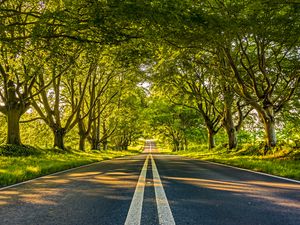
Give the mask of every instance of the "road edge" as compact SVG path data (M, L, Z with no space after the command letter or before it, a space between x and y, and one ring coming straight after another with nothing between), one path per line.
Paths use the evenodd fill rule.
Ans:
M195 158L187 156L185 156L174 154L170 154L166 153L165 155L178 156L188 159L191 159L199 161L213 164L225 167L237 169L242 171L246 171L249 172L266 176L283 180L291 182L300 184L300 180L297 180L289 178L276 175L265 173L267 172L262 172L253 170L240 167L234 166L228 164L217 162L206 160Z
M42 179L48 176L53 176L69 172L74 170L83 168L88 167L93 165L98 164L112 160L114 160L122 158L134 156L142 154L143 153L141 153L134 155L130 155L117 157L110 159L106 159L99 161L86 164L80 166L74 167L64 170L59 171L52 173L40 176L35 178L20 182L6 186L2 187L0 187L0 191L15 187L25 184L29 183L36 180Z
M225 167L232 168L253 173L262 175L283 180L296 183L300 184L300 181L289 178L283 177L276 175L270 174L263 172L256 171L248 169L243 168L241 167L233 166L226 164L216 162L212 161L204 160L198 160L200 161L207 162L213 164L214 164Z

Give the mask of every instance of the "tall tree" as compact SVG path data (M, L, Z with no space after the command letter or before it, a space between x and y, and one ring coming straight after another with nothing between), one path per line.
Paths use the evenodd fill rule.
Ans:
M116 148L124 150L127 149L130 144L134 143L137 139L141 137L143 133L143 128L142 123L143 125L144 116L143 111L146 106L145 98L146 94L143 89L136 84L137 83L132 83L122 90L118 104L118 109L115 114L118 119L117 127L115 131L111 137L111 141L116 147Z
M91 66L95 68L92 74L88 78L88 92L84 96L84 100L80 110L78 110L77 117L78 127L79 131L80 141L79 149L84 151L85 147L85 142L87 139L91 142L92 149L99 149L99 145L101 141L100 132L101 117L105 109L112 103L113 99L117 96L122 85L117 82L120 71L112 67L113 61L109 62L105 61L99 62L99 59L96 59L96 61L91 63ZM106 57L104 59L108 60L112 58ZM81 93L84 90L80 90Z
M268 1L256 0L254 1L204 1L200 3L195 3L193 7L188 14L188 19L182 22L185 29L178 31L181 34L183 30L187 31L182 35L186 38L171 38L167 40L170 44L179 48L189 48L196 49L200 52L204 51L214 53L216 57L220 54L226 58L227 64L231 67L231 72L226 74L225 79L229 80L236 93L240 96L258 112L265 131L266 141L266 148L274 147L276 144L276 136L275 127L276 115L294 94L296 89L299 85L299 60L297 56L299 47L299 38L298 31L300 27L299 23L300 19L299 5L294 2L274 2Z
M30 94L36 81L38 75L42 72L41 67L43 55L38 48L38 44L31 42L28 38L32 32L39 16L41 11L36 4L27 4L23 1L5 1L1 3L0 10L1 15L0 20L0 93L1 101L0 112L6 116L7 122L7 144L13 144L20 145L21 143L19 124L20 118L29 108L31 101Z
M210 149L215 147L215 142L214 137L221 128L222 114L220 111L220 91L218 87L219 86L217 77L214 74L214 68L199 65L196 61L195 55L189 54L185 52L180 53L175 53L177 56L172 61L162 64L160 74L158 79L162 79L162 86L168 89L175 89L175 93L176 97L170 97L175 104L183 104L191 108L195 109L204 120L207 129L208 141L208 146ZM188 97L185 102L182 100L186 94ZM167 91L171 93L173 92Z
M289 39L297 36L294 35L295 29L299 28L299 24L295 23L295 18L300 18L295 12L292 4L285 5L280 9L276 6L268 4L264 4L259 1L254 5L262 8L259 10L250 8L255 4L250 2L243 10L248 9L248 11L243 14L247 16L248 26L243 29L239 29L234 35L230 34L232 38L229 44L224 44L222 49L233 72L232 77L236 83L235 90L241 96L257 111L264 126L266 138L266 146L270 148L275 146L277 142L275 128L275 116L290 99L294 94L300 80L299 69L299 60L297 56L299 44L299 38L295 40ZM236 24L237 26L245 21L240 18ZM285 26L291 23L294 25L288 27L289 31ZM266 10L262 15L262 9ZM224 8L228 13L228 8Z
M87 70L84 65L80 65L82 58L82 51L80 47L75 46L70 52L66 51L62 54L63 50L61 49L55 53L53 51L54 56L44 66L44 73L38 75L38 80L36 84L36 88L41 90L38 95L34 98L32 103L35 109L46 124L50 127L53 132L54 138L54 146L65 150L64 142L64 138L67 132L68 132L77 124L76 117L78 111L82 105L85 92L87 86L88 78L92 72L91 67ZM45 83L51 78L51 85L44 89ZM75 67L75 61L79 66ZM63 41L59 43L63 46ZM80 89L82 93L78 93Z
M190 139L199 128L201 125L202 121L199 120L199 116L195 110L186 107L182 105L172 103L163 93L161 90L156 90L155 93L152 89L152 93L153 92L149 98L149 104L147 112L150 116L150 124L153 130L153 135L161 137L172 146L172 151L187 150Z

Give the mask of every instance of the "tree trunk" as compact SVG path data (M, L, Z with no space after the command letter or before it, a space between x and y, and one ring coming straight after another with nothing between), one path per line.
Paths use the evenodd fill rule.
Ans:
M92 138L91 143L91 149L94 150L100 150L100 145L99 141L95 138Z
M235 127L233 122L232 117L226 117L223 122L223 126L225 129L227 134L228 140L228 147L229 149L233 149L237 147L237 131L236 127Z
M173 140L173 144L174 148L173 146L173 151L176 151L174 152L179 151L180 145L179 141L177 140Z
M85 151L85 146L86 140L88 136L88 131L86 131L85 125L82 118L81 119L80 114L79 111L77 116L78 118L77 124L78 126L79 143L79 150L84 151Z
M16 109L9 109L7 112L7 119L8 127L7 125L8 130L7 135L7 144L21 145L20 130L19 123L21 115L20 110Z
M54 147L58 147L57 148L65 150L64 141L65 133L66 135L65 129L62 128L54 130Z
M215 142L214 137L215 133L212 129L208 129L208 145L209 149L213 149L215 146Z
M5 106L1 106L1 112L6 115L8 125L7 128L7 144L21 145L20 130L19 123L21 116L25 113L28 108L30 104L29 102L25 101L23 101L17 98L17 92L15 83L13 81L9 80L7 83L7 101L5 102Z
M109 141L105 140L102 142L103 148L103 149L105 152L108 148L108 142Z
M99 115L96 122L95 120L96 124L95 128L96 130L95 129L96 133L95 136L96 140L95 141L96 143L94 147L97 147L94 149L101 150L101 146L100 139L102 137L100 137L101 118ZM98 112L101 112L101 107L100 100L97 102L98 106Z
M236 148L237 144L237 130L234 124L233 119L232 112L233 96L232 92L226 86L225 91L224 109L224 113L223 126L225 128L228 138L228 147L229 149L233 149Z
M93 121L92 130L89 141L90 141L92 151L93 150L100 150L100 127L99 122L100 124L100 118L96 119L98 120Z
M80 135L79 146L79 150L84 151L85 151L85 145L87 136L85 135Z
M188 149L188 141L186 137L184 139L184 150L187 151Z
M264 126L266 143L265 153L271 148L275 147L277 143L276 137L275 126L275 119L273 111L273 106L270 104L266 104L268 105L264 106L263 110L259 111L258 112L263 122Z
M180 150L183 151L184 151L184 143L182 141L180 144Z
M268 149L276 146L277 140L276 140L275 123L274 119L270 118L266 118L265 120L264 118L264 125L266 138L266 142Z
M129 142L128 138L125 138L122 144L122 149L124 150L128 150Z
M235 128L236 127L232 127L228 129L227 127L226 131L228 136L228 147L229 149L233 149L237 147L237 132Z

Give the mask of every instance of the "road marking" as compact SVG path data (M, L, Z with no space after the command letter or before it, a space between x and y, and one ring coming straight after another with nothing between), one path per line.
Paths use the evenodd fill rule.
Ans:
M151 163L153 178L154 188L157 207L158 216L160 225L175 225L175 223L168 201L162 184L156 164L152 154L148 154L145 161L139 177L129 210L127 215L126 220L124 225L140 225L141 221L142 209L144 197L144 192L145 188L146 178L148 163L149 158L151 158Z
M142 168L136 187L127 216L125 223L125 225L140 225L141 220L142 208L144 196L145 183L146 179L147 169L148 165L149 155L147 155L146 159Z
M229 165L215 162L202 160L198 160L200 161L208 163L217 165L221 166L235 169L248 172L261 175L267 176L273 178L279 179L291 182L300 184L300 181L292 179L279 176L269 174L262 172L255 171L251 170Z
M156 199L158 215L159 219L159 224L162 225L175 225L175 222L169 205L163 186L154 160L152 155L150 155L151 159L152 169L154 186Z
M107 161L114 160L118 160L122 158L129 157L127 156L119 156L121 157L112 158L114 159L104 160L87 164L80 166L79 166L64 170L52 173L40 176L40 177L35 178L24 181L14 184L6 186L0 188L0 191L16 187L29 183L30 183L37 180L45 179L45 178L58 175L70 172L84 168L85 168L98 164L104 163Z
M44 179L48 177L54 176L66 173L80 169L92 166L96 164L99 164L104 162L104 160L102 161L91 163L84 165L64 170L49 174L39 177L31 179L18 183L7 186L0 188L0 191L15 187L20 186L24 184L30 183L34 181ZM117 159L116 157L115 159Z

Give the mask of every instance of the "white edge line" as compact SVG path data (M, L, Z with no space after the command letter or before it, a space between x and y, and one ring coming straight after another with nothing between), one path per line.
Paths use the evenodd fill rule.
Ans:
M292 179L279 176L266 173L252 170L238 167L225 164L221 163L214 162L205 160L197 159L195 160L198 160L204 162L205 162L218 165L220 166L232 168L253 173L262 175L283 180L292 182L300 184L300 181ZM195 159L194 158L191 158L187 157L187 158L191 159Z
M124 157L128 157L126 156L120 156L122 157L118 157L111 159L104 160L87 164L76 167L71 168L64 170L49 174L43 175L39 177L31 179L14 184L2 187L1 189L0 187L0 191L4 190L18 186L32 182L36 180L43 179L48 177L57 175L69 172L75 170L91 166L97 164L103 163L103 162L120 158Z

